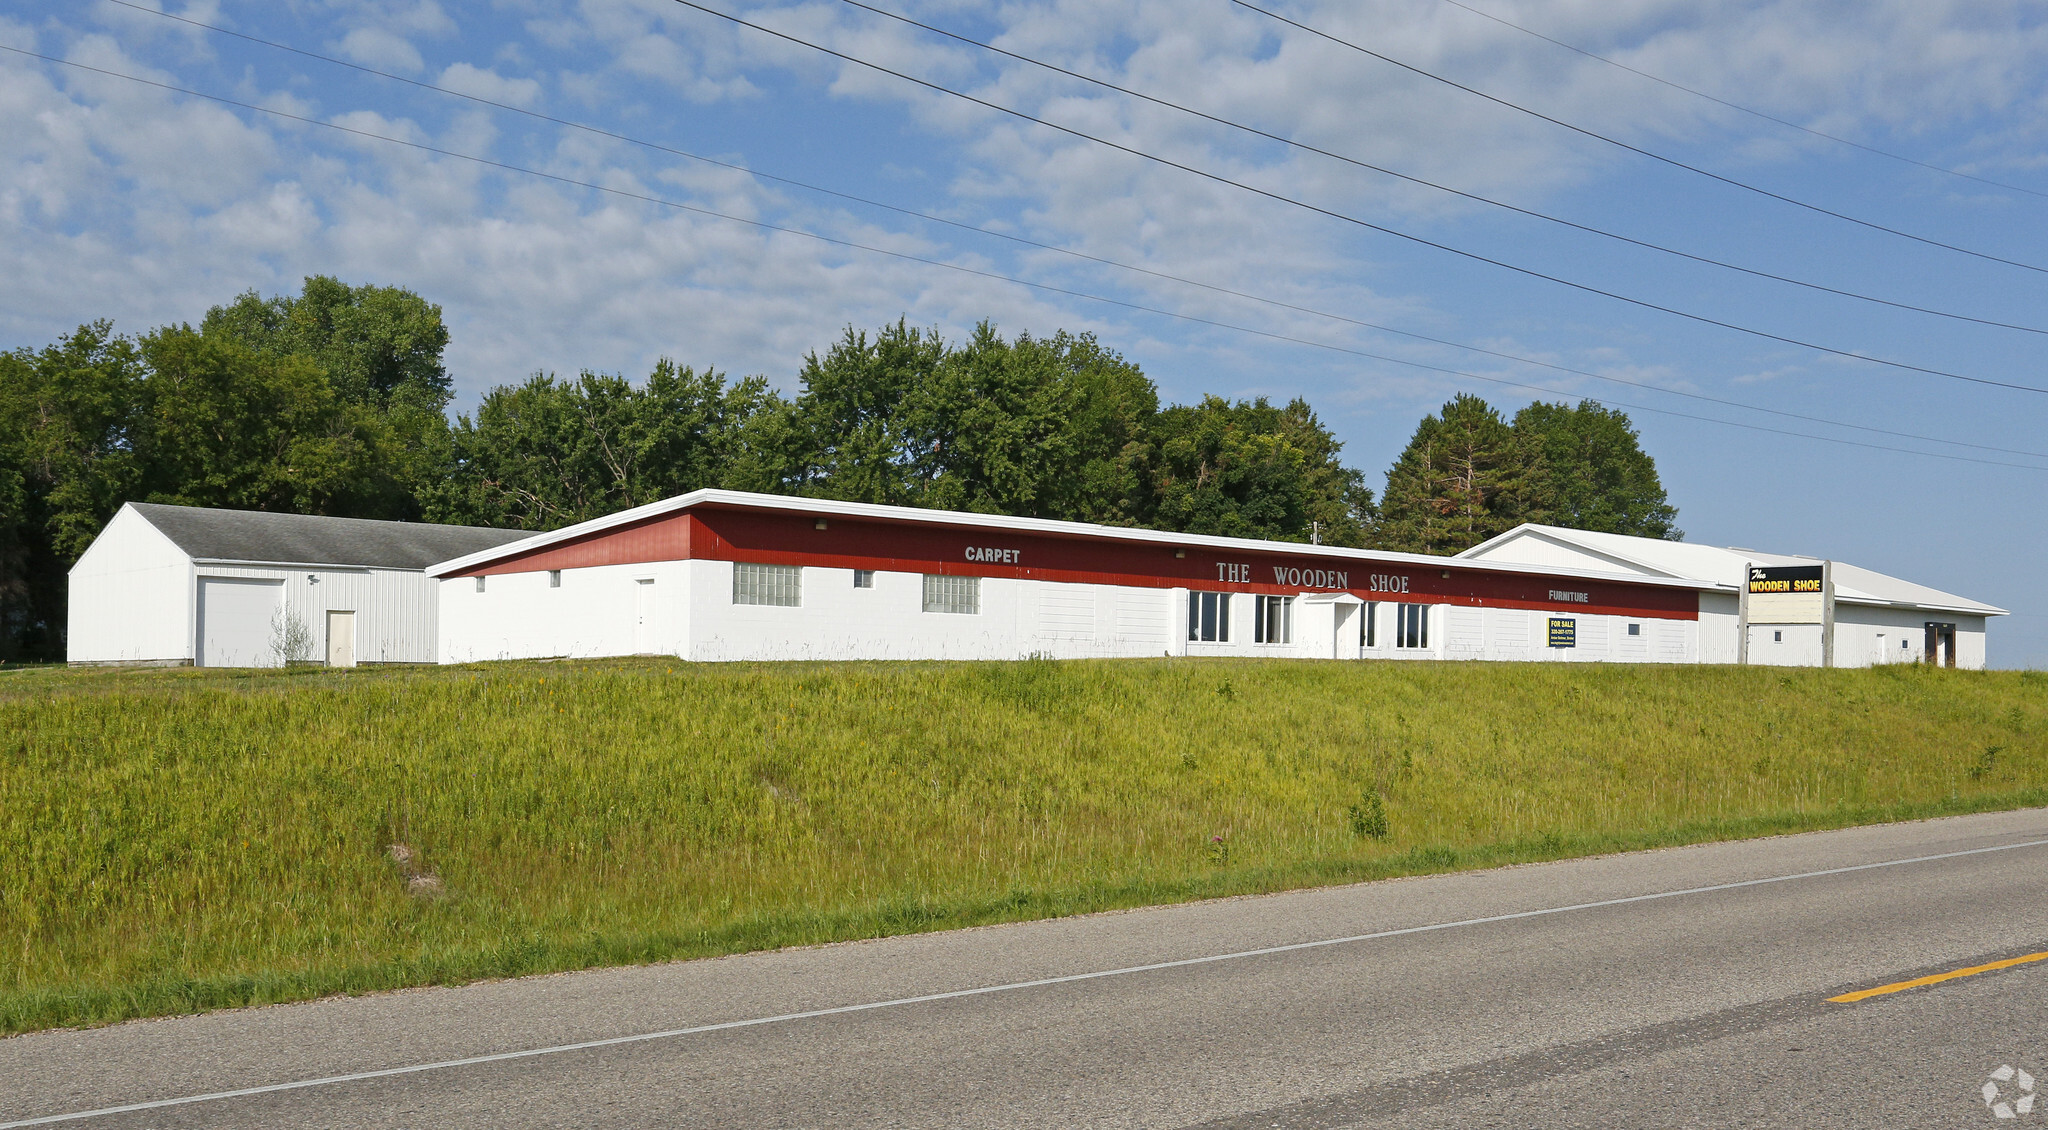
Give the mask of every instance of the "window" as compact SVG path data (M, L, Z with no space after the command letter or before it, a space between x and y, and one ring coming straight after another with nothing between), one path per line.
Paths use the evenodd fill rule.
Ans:
M979 577L966 577L928 574L923 577L923 611L932 613L979 614Z
M739 563L734 565L733 584L733 604L785 606L799 606L801 602L800 568L792 566Z
M853 573L853 587L857 589L870 589L874 587L875 570L855 569Z
M486 578L483 576L477 576L474 580L474 592L481 593L486 591Z
M550 588L560 588L562 576L561 570L549 570L549 584Z
M1188 640L1196 642L1227 642L1230 637L1229 624L1230 594L1213 592L1189 592Z
M1269 644L1291 644L1291 616L1294 597L1269 596L1262 595L1255 597L1255 642Z
M1773 642L1782 642L1783 638L1782 630L1775 630L1773 633Z
M1638 623L1629 623L1627 626L1627 635L1632 636L1640 636L1641 632L1641 625Z
M1377 602L1368 602L1363 605L1361 611L1360 640L1360 646L1366 648L1376 647L1376 616Z
M1901 649L1910 649L1910 641L1906 639L1901 639Z
M1428 648L1428 606L1420 604L1398 604L1397 609L1397 621L1394 645L1399 648Z

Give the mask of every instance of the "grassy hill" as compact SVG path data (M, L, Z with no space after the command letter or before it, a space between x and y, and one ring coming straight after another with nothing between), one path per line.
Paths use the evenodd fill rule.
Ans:
M366 990L706 954L1922 815L2048 804L2048 675L1894 667L1862 672L1706 667L1163 660L1086 662L704 665L648 660L340 671L0 671L0 1031Z

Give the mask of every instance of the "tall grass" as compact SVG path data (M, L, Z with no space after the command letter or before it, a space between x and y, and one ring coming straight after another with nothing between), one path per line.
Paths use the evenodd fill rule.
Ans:
M324 994L750 949L1403 873L1945 812L2048 803L2048 677L1898 667L1859 672L1634 666L1213 661L719 665L632 661L339 671L21 671L0 673L0 1028L9 1031Z

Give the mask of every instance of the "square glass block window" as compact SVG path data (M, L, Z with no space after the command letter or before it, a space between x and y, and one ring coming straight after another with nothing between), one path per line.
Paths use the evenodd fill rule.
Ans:
M870 589L874 587L875 570L855 569L853 573L853 587L857 589Z
M923 575L923 611L932 613L979 614L979 577L966 577L942 575Z
M1627 627L1627 634L1630 636L1639 636L1641 633L1641 625L1638 623L1629 623Z
M1259 595L1255 599L1255 642L1265 644L1291 644L1291 628L1293 597Z
M1395 637L1395 647L1425 649L1429 647L1428 634L1428 606L1421 604L1398 604Z
M733 604L785 606L792 607L801 605L801 591L800 568L793 566L739 563L734 565L733 586Z
M561 570L549 570L549 584L550 588L561 588L562 573Z
M1229 613L1230 607L1230 594L1213 592L1189 592L1188 640L1195 642L1228 642L1230 635Z

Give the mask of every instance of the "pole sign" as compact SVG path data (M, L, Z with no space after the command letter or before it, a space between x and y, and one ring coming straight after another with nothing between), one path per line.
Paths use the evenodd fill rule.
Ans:
M1822 624L1826 617L1824 565L1751 566L1747 574L1748 622L1753 623L1782 624Z
M1548 617L1547 646L1551 648L1575 648L1576 618L1561 617Z

